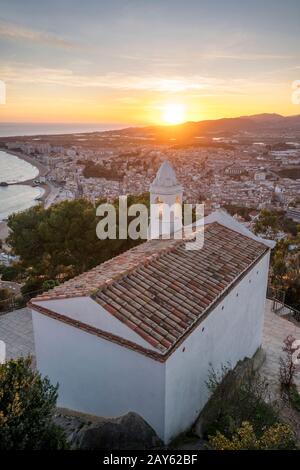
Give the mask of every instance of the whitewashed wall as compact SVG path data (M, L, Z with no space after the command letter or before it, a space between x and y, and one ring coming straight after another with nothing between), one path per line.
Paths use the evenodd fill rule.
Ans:
M122 415L130 411L134 411L141 415L156 431L160 437L164 436L165 377L165 365L119 345L87 333L79 329L33 311L33 321L37 362L37 368L44 375L48 375L53 384L59 382L59 394L58 405L64 407L104 417L113 417Z
M192 425L208 399L208 390L206 384L210 362L216 370L223 364L230 362L233 367L239 360L253 355L262 342L262 336L269 261L269 254L266 254L263 258L207 317L170 357L166 364L166 380L165 441L168 442L174 437Z
M34 302L38 305L43 306L52 311L61 314L70 318L87 324L106 332L112 333L135 343L147 349L159 352L159 350L148 343L140 336L131 329L108 312L99 304L90 297L74 297L76 298L56 299L50 300L46 302Z
M155 430L166 443L193 424L208 398L206 383L210 362L216 369L229 361L233 367L239 359L252 356L261 344L262 336L269 257L268 253L243 279L209 315L169 358L165 364L153 360L143 355L33 311L33 321L38 369L54 383L59 382L59 405L69 408L101 416L118 416L130 411L138 412ZM86 302L85 298L59 302L46 302L47 307L76 319L84 321L104 330L114 332L134 340L127 328L102 309L94 301Z

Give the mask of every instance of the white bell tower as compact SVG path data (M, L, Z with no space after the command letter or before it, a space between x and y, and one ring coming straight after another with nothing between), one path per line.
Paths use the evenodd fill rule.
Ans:
M173 168L169 162L165 160L160 167L154 180L150 186L150 238L168 237L167 236L180 228L182 223L182 206L183 188L178 182ZM172 207L171 213L169 212Z

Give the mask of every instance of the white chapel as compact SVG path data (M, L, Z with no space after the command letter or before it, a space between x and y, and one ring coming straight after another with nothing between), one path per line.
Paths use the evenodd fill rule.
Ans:
M168 228L159 225L155 237L31 300L37 364L39 371L50 378L52 383L59 383L59 406L105 417L119 416L130 411L140 414L155 430L164 442L168 442L193 424L208 399L209 394L206 385L210 364L217 370L228 361L233 366L241 359L252 356L261 345L270 254L273 243L256 236L226 213L217 210L204 218L204 246L196 250L186 250L187 240L166 239L162 236ZM151 203L182 204L183 189L177 181L174 170L168 162L164 162L150 188ZM173 222L176 229L176 213Z

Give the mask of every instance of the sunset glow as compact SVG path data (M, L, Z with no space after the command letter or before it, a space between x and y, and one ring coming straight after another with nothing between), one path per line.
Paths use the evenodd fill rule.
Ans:
M72 2L72 21L65 24L60 19L70 14L69 2L55 0L39 9L37 0L29 0L24 8L20 0L15 0L20 9L7 0L3 0L0 22L0 80L6 84L6 105L0 105L0 122L88 122L136 125L158 124L171 125L183 122L262 113L299 114L299 107L291 102L292 83L299 78L299 2L289 0L289 7L283 2L276 2L277 8L271 13L266 4L257 0L247 3L230 0L222 11L216 1L193 2L189 8L182 2L113 1L108 3L91 0L83 8L80 3Z
M186 119L186 106L182 104L174 103L170 103L163 106L162 111L161 119L164 124L173 125L179 124L183 123Z

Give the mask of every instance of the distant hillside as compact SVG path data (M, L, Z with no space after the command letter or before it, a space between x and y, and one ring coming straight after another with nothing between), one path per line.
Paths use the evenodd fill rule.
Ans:
M278 114L268 114L266 113L249 116L243 116L235 118L225 118L214 120L206 120L195 122L187 122L181 125L171 126L153 126L134 128L136 127L128 128L118 131L118 134L126 133L131 134L136 136L141 135L152 135L156 137L168 135L170 137L175 136L192 137L222 133L230 134L242 132L251 132L274 131L278 130L282 131L287 130L291 130L300 131L300 115L290 116L285 117Z
M132 127L107 131L95 131L87 133L73 134L64 134L0 137L0 148L5 148L8 141L29 141L39 137L39 143L47 142L53 145L69 147L73 145L78 145L82 147L98 149L99 145L110 147L124 145L124 151L128 151L129 145L135 145L138 141L147 143L166 144L176 147L183 146L211 147L227 149L232 147L231 143L211 139L219 137L233 138L237 134L240 142L249 140L258 139L260 135L264 135L264 141L278 139L278 144L283 145L281 137L285 134L295 136L296 141L300 141L300 115L289 116L285 117L278 114L269 114L265 113L249 116L244 116L232 118L225 118L214 120L206 120L195 122L189 122L179 125L167 126L163 125L140 127Z

